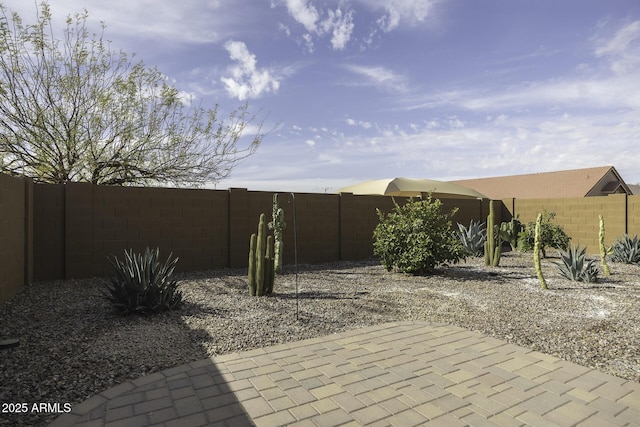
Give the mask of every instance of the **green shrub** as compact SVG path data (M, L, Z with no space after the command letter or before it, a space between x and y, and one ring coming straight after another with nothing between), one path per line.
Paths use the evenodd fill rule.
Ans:
M546 253L545 249L549 247L564 251L568 249L571 238L567 235L562 226L560 226L552 222L555 217L555 213L543 210L542 214L540 235L542 256L546 259ZM521 251L528 251L533 249L535 238L535 223L530 221L518 235L518 246Z
M597 266L597 260L586 261L586 245L582 250L578 245L569 249L568 251L559 253L562 263L555 263L561 275L566 278L573 281L582 281L590 283L597 281L599 270Z
M636 234L633 238L626 234L623 237L616 240L612 247L612 252L611 257L612 261L617 262L631 264L640 264L640 240Z
M470 224L468 228L459 223L457 224L459 229L458 236L467 255L475 257L482 257L484 253L484 243L486 240L486 231L485 224L478 221L471 220Z
M464 249L460 240L451 229L451 219L458 208L449 213L441 212L442 204L440 200L429 197L427 200L409 201L403 207L395 203L394 211L385 216L378 208L377 212L380 220L374 231L374 254L379 257L382 263L389 272L395 267L402 272L418 275L423 275L433 271L436 266L445 265L450 262L455 263L464 257Z
M116 256L109 259L115 270L115 275L107 286L104 295L106 299L112 303L114 307L125 314L131 313L148 314L178 308L182 301L182 294L177 288L177 282L171 278L178 258L172 259L172 253L163 264L159 260L159 249L151 250L147 247L144 254L134 253L132 249L124 251L125 255L122 262Z

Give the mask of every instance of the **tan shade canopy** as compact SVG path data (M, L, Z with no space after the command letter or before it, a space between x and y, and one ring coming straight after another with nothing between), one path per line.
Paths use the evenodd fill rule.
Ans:
M359 195L381 195L398 196L415 197L419 196L423 193L432 193L433 198L467 198L474 199L487 197L476 191L460 185L448 182L426 179L413 179L400 177L398 178L367 181L342 188L338 192L345 193L351 193Z

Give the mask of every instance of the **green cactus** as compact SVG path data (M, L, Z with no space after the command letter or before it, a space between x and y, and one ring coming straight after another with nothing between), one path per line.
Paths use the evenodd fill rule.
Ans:
M273 290L274 278L273 238L274 237L266 235L265 215L261 213L258 228L258 233L251 236L250 240L249 263L248 275L249 291L251 296L261 296L271 294Z
M611 273L606 261L606 257L611 253L611 249L607 248L604 243L605 237L605 227L603 215L599 215L599 246L600 250L601 262L605 275L609 276Z
M250 247L248 263L248 270L249 290L250 296L255 296L257 288L256 275L256 252L257 236L255 233L250 236Z
M274 238L274 249L275 271L276 274L282 274L283 254L283 233L286 226L284 219L284 210L278 206L278 195L277 193L273 195L273 205L272 220L268 225L268 229L273 230Z
M267 238L266 253L264 260L265 265L264 276L264 295L268 295L272 294L275 275L274 243L273 236L269 235Z
M494 208L495 201L490 201L489 208L491 209L487 218L487 237L484 246L484 253L485 265L494 267L499 265L501 253L502 237L499 231L496 232Z
M543 289L549 289L543 275L541 265L540 259L541 247L541 232L542 214L538 214L535 227L534 238L534 247L533 251L534 255L534 263L537 276Z
M499 232L502 239L510 244L512 251L516 251L517 247L518 237L519 232L522 230L522 225L518 218L518 214L517 216L511 218L510 222L501 222Z

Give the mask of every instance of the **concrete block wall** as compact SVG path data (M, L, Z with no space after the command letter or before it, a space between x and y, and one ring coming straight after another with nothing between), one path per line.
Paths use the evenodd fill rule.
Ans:
M458 231L458 223L468 227L471 221L471 220L484 222L486 223L489 212L489 201L484 199L484 201L473 199L446 199L442 199L442 209L444 212L448 212L457 207L458 209L452 220L452 229ZM501 209L497 209L495 213L495 221L500 224L502 216ZM499 202L496 206L500 206Z
M632 212L627 210L628 201L635 208L638 196L627 196L623 194L617 194L604 197L569 198L563 199L537 199L519 200L507 199L502 201L512 214L519 214L520 221L524 223L535 222L537 215L545 209L550 212L556 212L555 222L563 227L566 233L572 238L571 245L587 246L587 252L593 254L599 253L599 215L603 215L605 223L605 245L612 245L617 238L625 234L629 229L627 224L628 220L632 222L636 220Z
M164 257L170 252L179 257L178 270L189 271L225 267L243 268L247 266L250 235L256 232L260 213L265 213L267 222L272 219L272 192L249 191L245 189L209 190L93 186L87 183L69 183L65 185L37 184L35 194L35 272L38 280L108 276L113 272L107 258L114 255L121 257L125 249L144 250L145 246L159 247ZM373 230L378 223L377 208L389 213L393 208L393 199L382 196L356 196L349 194L279 193L279 206L284 209L287 226L284 235L284 262L291 265L294 261L294 205L296 214L298 263L318 263L372 257ZM464 200L455 218L467 223L487 211L481 202ZM458 204L455 200L446 200L443 208L448 211ZM398 203L405 203L408 198L395 198Z
M29 247L28 243L28 202L31 197L29 188L33 189L30 180L12 177L0 174L0 302L7 300L13 296L25 283L30 281L28 266Z
M341 245L340 249L341 259L350 260L373 258L373 231L379 222L378 215L376 209L380 209L384 212L390 212L394 206L392 198L382 198L378 196L356 195L349 193L342 193L340 196L340 225Z
M152 248L159 247L161 258L166 259L170 253L180 258L177 271L186 271L228 266L228 192L212 190L208 191L162 188L112 187L75 183L67 186L66 231L66 277L106 276L113 272L107 257L116 256L122 259L125 249L143 250L148 246Z
M631 235L631 236L638 235L640 236L640 195L634 195L627 198L627 233Z
M53 280L65 277L65 186L61 184L55 185L34 185L34 200L38 202L33 206L33 215L34 221L33 228L34 240L33 259L34 267L33 271L34 281Z

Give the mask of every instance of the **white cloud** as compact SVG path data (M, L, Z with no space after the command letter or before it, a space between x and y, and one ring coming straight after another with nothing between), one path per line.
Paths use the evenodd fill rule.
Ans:
M623 74L637 69L640 64L640 21L635 21L619 29L611 39L600 40L598 47L595 52L597 56L610 58L611 63L611 70L617 74Z
M291 34L291 31L289 27L281 23L278 24L278 28L281 32L282 31L288 36L292 35Z
M475 176L491 176L538 172L614 164L620 170L637 170L635 158L636 147L630 142L640 129L640 124L633 112L588 116L560 115L543 119L536 117L509 117L508 121L498 125L483 119L476 122L466 122L461 126L461 120L454 117L437 118L412 128L411 134L391 125L380 130L376 136L348 136L348 142L341 143L340 150L343 163L353 170L357 164L367 164L366 170L377 171L378 176L399 176L405 173L435 179L454 179L468 176L470 163L477 166L472 168ZM444 126L436 125L444 121Z
M322 27L325 32L332 34L331 43L334 50L343 50L349 41L354 28L353 17L352 11L348 11L344 14L340 9L336 9L336 11L329 10L328 14L329 14L328 18L322 22Z
M316 32L316 23L320 17L317 10L312 4L308 4L307 0L286 0L286 6L289 13L297 22L303 25L308 32Z
M361 127L365 129L369 129L373 127L373 126L370 122L366 121L357 121L353 119L347 117L346 122L349 126L357 126Z
M497 90L486 86L461 90L456 89L438 93L431 93L412 98L407 96L403 101L407 110L439 108L446 106L487 113L495 113L513 110L517 112L539 110L551 114L559 108L583 111L626 109L640 110L640 31L640 20L616 29L608 38L602 37L597 40L592 53L592 64L588 68L583 62L575 73L552 79L525 82Z
M68 15L73 15L87 9L92 30L98 31L100 20L107 24L106 37L120 43L125 43L131 38L141 40L160 40L164 43L200 43L217 42L225 38L233 36L241 25L252 24L251 17L249 21L243 16L242 21L232 8L225 7L218 1L185 0L178 2L171 0L138 1L124 0L111 0L107 2L96 0L67 0L63 1L49 1L55 26L60 29ZM16 1L9 8L18 12L28 22L35 19L36 1Z
M251 53L243 42L229 40L225 43L224 47L229 53L230 59L236 61L236 65L229 67L231 77L222 77L221 79L228 93L233 97L243 100L259 97L264 94L277 91L279 87L279 82L269 69L262 68L258 68L255 55Z
M391 89L394 91L402 92L406 91L406 79L402 76L384 67L378 66L374 67L354 65L348 65L344 68L356 74L366 78L365 84L372 85L382 89Z
M434 6L440 0L360 0L360 3L376 11L383 11L383 15L376 22L380 29L385 32L391 31L397 28L401 25L415 26L425 23Z
M331 45L334 50L344 50L350 40L355 26L353 20L353 11L347 8L343 10L341 5L334 10L320 11L306 0L284 0L284 3L290 16L297 22L303 26L307 33L301 36L301 44L304 45L307 51L313 52L314 48L314 42L313 37L322 38L329 35Z
M313 38L310 34L305 34L302 36L302 40L307 52L312 53L313 53L314 49L314 45Z

